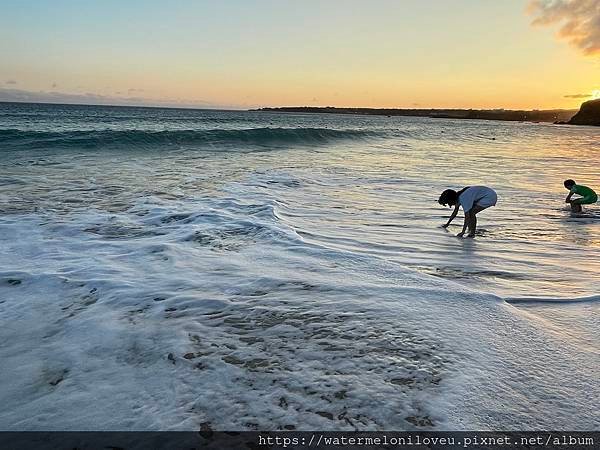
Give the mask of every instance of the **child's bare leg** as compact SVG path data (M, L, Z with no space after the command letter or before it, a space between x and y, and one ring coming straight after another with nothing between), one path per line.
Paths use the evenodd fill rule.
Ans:
M571 203L571 209L573 213L581 213L582 211L582 206L578 202L574 201L572 202Z
M471 219L468 225L469 232L468 237L474 237L475 235L476 230L477 226L477 218L476 213L472 213L471 215Z
M472 208L471 213L470 222L469 220L468 226L469 232L468 237L474 237L476 232L477 224L477 214L487 208L488 207L483 207L477 204Z

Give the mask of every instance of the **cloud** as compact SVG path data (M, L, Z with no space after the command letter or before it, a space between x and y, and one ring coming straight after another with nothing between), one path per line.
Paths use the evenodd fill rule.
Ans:
M592 97L591 96L591 94L569 94L571 95L567 95L563 96L566 98L581 99Z
M530 0L528 8L529 13L535 16L532 25L561 25L557 36L568 41L586 55L600 55L600 1L596 0Z
M151 106L164 107L224 109L239 109L240 105L218 104L202 100L160 99L151 99L139 97L119 97L96 94L92 92L88 92L84 94L76 94L64 93L53 91L30 91L19 89L0 87L0 102L19 102L42 103L73 104L108 105L123 106Z
M5 82L5 84L10 85L16 85L18 81L11 79Z

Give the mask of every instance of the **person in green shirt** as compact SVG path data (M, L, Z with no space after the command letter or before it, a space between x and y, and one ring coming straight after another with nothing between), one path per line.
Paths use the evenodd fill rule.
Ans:
M570 203L571 205L572 212L578 213L582 213L582 205L587 204L592 204L597 202L598 198L596 193L590 188L586 186L582 185L578 185L575 181L571 179L564 180L564 187L570 191L565 201L566 203ZM572 195L577 193L580 197L575 199L571 199Z

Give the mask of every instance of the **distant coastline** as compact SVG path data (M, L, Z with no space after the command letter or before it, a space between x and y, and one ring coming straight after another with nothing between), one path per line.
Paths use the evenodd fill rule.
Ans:
M251 110L256 111L291 113L322 113L390 116L408 116L438 118L465 119L537 122L567 122L577 113L577 109L571 110L558 109L552 110L507 110L501 109L487 110L465 109L407 109L385 108L349 108L327 107L267 107Z
M8 101L0 100L0 105L19 104L88 107L168 109L184 110L225 111L278 112L283 113L334 114L392 116L410 116L415 117L486 120L541 122L576 125L600 125L600 115L599 104L597 100L587 102L582 105L583 111L562 109L544 110L512 110L498 109L488 110L466 109L419 109L373 108L312 107L305 106L299 107L267 107L251 109L206 108L182 106L142 105L101 104L85 103L63 103ZM583 108L584 104L588 108Z

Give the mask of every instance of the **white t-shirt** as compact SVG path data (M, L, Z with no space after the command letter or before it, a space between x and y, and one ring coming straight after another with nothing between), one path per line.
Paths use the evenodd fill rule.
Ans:
M476 204L483 207L487 207L494 206L497 201L497 193L492 189L485 186L473 186L468 188L460 195L458 200L463 209L464 212L468 212Z

